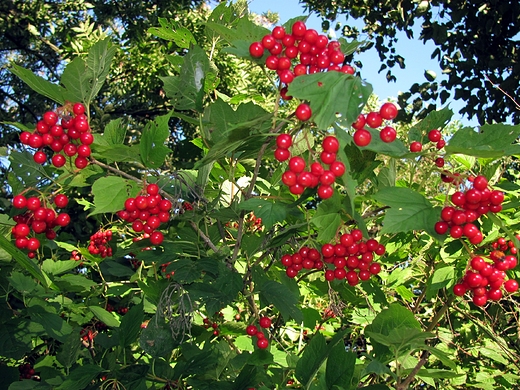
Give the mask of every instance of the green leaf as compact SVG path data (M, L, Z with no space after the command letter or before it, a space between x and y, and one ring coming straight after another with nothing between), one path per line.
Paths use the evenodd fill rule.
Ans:
M20 78L23 81L32 89L36 92L51 99L61 105L65 103L64 93L65 95L65 89L56 84L52 83L40 76L36 75L31 71L15 64L11 64L10 71Z
M435 270L428 283L427 290L426 299L432 299L437 292L437 291L450 285L454 283L456 276L455 267L451 266L445 266Z
M327 129L338 120L338 114L343 121L349 125L356 120L372 91L371 84L364 84L360 78L340 72L326 72L300 76L296 78L289 86L287 94L303 100L308 100L313 113L311 119L321 129Z
M68 64L65 68L61 78L61 83L65 86L67 91L65 96L67 100L82 102L88 105L98 93L103 85L109 72L111 63L118 48L113 45L109 38L107 38L94 44L90 49L86 61L78 57Z
M451 360L449 356L443 351L437 348L428 346L425 346L425 350L426 348L431 354L437 358L446 366L452 369L452 370L456 370L457 364L455 361ZM503 363L506 364L508 363Z
M303 354L296 366L295 375L298 380L303 384L305 388L309 388L310 384L313 380L319 369L337 345L343 343L344 334L348 331L338 331L327 345L324 336L320 333L315 334L307 346L306 346Z
M242 210L249 210L253 211L256 217L262 219L262 223L268 231L275 223L284 221L286 217L286 213L288 205L277 201L275 202L268 200L257 198L251 198L239 204L238 208Z
M449 370L435 369L421 369L417 374L418 377L432 378L441 379L449 379L459 377L464 375L466 374L454 372Z
M126 137L127 129L126 127L122 125L122 118L118 118L110 121L105 127L103 134L95 134L95 140L97 144L104 145L122 145L124 142Z
M409 130L408 135L409 142L417 141L425 144L428 140L427 136L430 130L436 129L440 130L448 124L453 115L453 111L447 107L446 107L438 111L432 111L422 120L416 124Z
M372 197L379 202L390 207L386 212L383 222L381 234L392 233L407 232L413 230L424 230L435 237L437 236L434 230L434 226L439 217L439 211L421 194L408 188L396 187L383 187Z
M355 368L357 356L355 352L346 352L345 347L343 343L339 343L331 349L326 365L326 378L327 388L331 389L334 386L338 386L346 388L350 388L351 383L358 381L354 380L355 374Z
M171 98L176 110L195 110L199 112L203 112L203 99L205 91L204 88L205 79L210 72L217 73L211 66L208 58L204 50L198 46L194 46L184 58L184 62L179 76L174 76L160 77L164 84L164 90L167 96Z
M52 275L59 275L71 270L77 267L77 263L73 260L56 261L52 259L48 259L43 261L42 266L42 270Z
M150 319L146 328L142 330L139 342L142 349L148 354L154 358L169 358L174 348L175 348L180 344L172 338L171 330L168 325L163 322L165 321L158 320L156 316L155 316Z
M370 332L373 334L379 334L383 336L387 336L396 329L416 329L421 330L421 325L415 318L412 312L399 304L395 303L389 306L389 308L382 310L369 325L365 328L365 332ZM375 356L381 360L385 358L391 358L393 354L390 354L387 346L377 341L373 340L372 341Z
M136 183L133 181L116 176L109 176L107 177L103 177L95 181L92 186L92 192L94 196L94 203L95 209L88 215L90 216L103 213L114 213L123 209L125 200L136 195L139 190Z
M104 145L94 144L94 148L92 155L97 159L105 160L109 162L122 162L141 163L142 161L140 153L140 145L131 145L129 146L120 144L112 145Z
M476 157L487 158L496 158L511 155L516 155L520 154L520 145L514 144L516 140L520 135L520 125L494 124L481 126L479 131L475 131L474 129L467 127L461 129L456 132L445 147L447 154L464 154Z
M68 336L72 333L73 328L58 315L54 313L47 312L43 307L36 305L28 308L28 311L33 321L42 325L48 335L53 338L63 343L67 340Z
M24 355L32 350L32 344L33 334L28 332L23 332L11 323L0 323L0 348L3 357L10 358L18 360L22 358ZM18 327L24 323L17 323Z
M175 42L178 47L186 49L190 48L190 44L196 44L196 41L193 35L189 30L184 27L180 26L173 20L169 20L165 18L158 18L161 27L152 27L148 29L148 33L152 34L162 39Z
M435 337L433 333L425 332L416 328L400 327L391 330L388 335L369 331L364 331L371 339L371 340L387 346L391 348L395 355L400 356L413 350L425 348L425 341Z
M141 160L144 166L150 168L158 168L163 165L166 157L171 151L169 148L164 145L165 141L170 136L169 121L171 117L171 113L155 118L153 121L148 122L142 133L140 145L140 150Z
M342 222L340 211L341 211L341 205L339 196L336 191L332 197L321 202L318 206L316 213L311 219L311 223L317 228L318 234L318 241L327 242L334 238Z
M129 346L136 341L139 334L144 317L144 306L142 300L141 303L132 307L122 318L118 333L119 333L119 339L121 347L125 348Z
M67 376L65 381L56 389L58 390L82 390L88 387L91 381L97 377L103 370L102 368L96 365L87 364L87 365L80 366L71 371Z
M9 280L10 284L15 290L24 295L25 295L35 290L38 286L34 280L34 279L19 272L13 271L11 275L7 279Z
M298 324L303 321L303 315L298 306L299 304L299 297L292 292L288 287L278 282L270 280L261 285L260 290L260 297L269 303L274 305L281 313L285 321L287 321L291 318L295 320Z
M36 163L33 158L32 154L26 151L22 152L12 150L10 157L11 165L12 170L18 181L22 183L24 189L30 187L35 187L42 179L46 179L48 176L42 165ZM18 188L13 188L13 192L17 193ZM18 191L21 192L22 188Z
M57 355L57 361L67 368L71 367L77 362L80 351L82 346L79 329L76 331L71 332L60 349Z
M89 306L88 308L90 309L97 319L98 319L110 327L118 327L120 326L120 322L113 314L102 308L98 306Z
M53 284L45 272L41 270L33 260L28 258L26 254L21 251L17 248L9 241L2 235L0 235L0 247L10 254L20 266L31 274L35 278L42 283L43 286L57 290L57 286Z

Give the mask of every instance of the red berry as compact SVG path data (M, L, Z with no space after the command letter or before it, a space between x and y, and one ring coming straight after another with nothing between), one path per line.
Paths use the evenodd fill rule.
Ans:
M285 35L286 33L284 27L280 26L277 26L273 28L272 32L272 36L276 39L282 39Z
M295 173L301 173L305 169L306 163L305 165L305 161L302 157L298 156L294 156L296 157L292 157L289 161L289 170Z
M283 149L288 149L292 144L292 139L291 135L287 134L281 134L277 136L276 143L278 148Z
M157 184L153 183L149 184L148 184L146 189L147 193L147 194L152 195L157 195L159 192L159 187Z
M380 115L383 119L390 120L394 119L397 115L398 111L396 106L392 103L391 102L387 102L382 105L379 112Z
M381 130L380 134L380 138L383 142L388 143L389 143L393 142L396 138L397 134L396 130L392 127L388 126L386 126Z
M86 157L77 157L74 162L75 166L79 169L83 169L84 168L88 165L88 161Z
M430 142L437 142L441 140L441 133L439 130L435 129L433 130L431 130L428 134L428 138Z
M254 325L248 325L246 329L246 333L251 336L255 336L258 331L258 328Z
M455 284L453 288L453 291L456 296L463 296L466 292L467 291L466 287L462 284Z
M80 134L80 142L84 145L91 145L94 141L94 136L89 132L85 132Z
M20 209L25 208L27 204L27 200L25 196L23 195L15 195L13 199L13 206L18 209Z
M261 349L265 349L267 348L269 343L267 339L265 338L258 338L256 343L257 347Z
M320 160L325 164L329 165L336 161L336 153L331 153L324 151L320 154Z
M332 197L334 191L332 187L328 185L323 185L323 184L318 187L318 192L317 190L318 196L322 199L327 199L331 197Z
M52 126L56 124L58 120L58 116L55 112L51 111L47 111L43 116L43 120L48 126Z
M487 178L481 175L479 175L475 177L473 181L473 188L480 191L484 191L487 187L488 186L488 182Z
M79 115L83 115L85 112L85 106L81 103L75 103L73 107L73 111L74 115L79 116Z
M37 251L40 246L40 242L37 238L33 237L28 239L27 248L29 251Z
M62 213L58 215L56 219L56 224L62 227L64 227L68 225L70 223L71 219L68 213Z
M422 144L420 142L416 141L415 141L410 144L410 151L416 153L421 151L422 149Z
M64 194L59 194L55 196L54 201L55 205L59 208L64 208L67 206L68 202L68 197Z
M366 119L365 115L361 114L359 114L357 119L352 125L353 128L357 130L363 129L366 123Z
M154 231L150 236L150 241L152 245L159 245L163 243L164 237L163 233L159 231Z
M42 151L37 151L33 156L34 161L38 164L44 164L47 160L47 158L46 154Z
M269 328L271 326L272 322L270 318L268 317L261 317L259 321L259 325L263 328Z
M297 21L292 25L291 29L292 35L296 37L297 38L302 38L306 35L306 31L307 29L305 23L301 21Z
M517 291L519 287L519 283L516 280L512 279L508 279L504 284L504 288L507 292L512 293L516 292Z
M325 152L332 153L337 153L339 149L339 142L337 138L333 136L327 136L323 139L322 143L323 149Z
M371 112L367 114L366 119L366 123L369 127L373 128L377 128L382 125L383 118L379 113L375 112Z
M334 161L331 165L330 163L330 170L334 175L334 176L338 177L342 176L345 172L345 166L342 162L338 161Z
M54 166L59 168L60 167L64 166L66 162L66 158L63 155L59 154L55 154L52 158L52 163Z
M296 109L296 110L295 114L299 121L305 121L309 120L312 115L312 111L309 105L305 103L301 103Z
M353 136L354 142L358 147L364 147L368 145L371 141L371 135L369 131L364 129L359 129L355 131Z
M434 229L435 229L436 233L442 235L446 234L449 228L449 224L447 222L443 221L438 221L440 222L436 222Z
M277 161L282 162L287 160L290 158L291 154L288 149L277 148L276 150L275 148L274 156Z

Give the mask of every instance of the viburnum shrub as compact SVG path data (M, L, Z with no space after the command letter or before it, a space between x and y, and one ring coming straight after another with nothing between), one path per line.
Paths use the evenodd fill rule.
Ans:
M160 26L140 33L164 43L164 50L147 59L136 78L146 74L162 81L160 107L151 106L149 112L117 117L112 105L120 97L107 95L104 82L121 83L122 56L107 37L82 46L86 52L64 64L59 83L53 83L57 75L36 75L14 64L10 70L52 103L36 123L6 123L19 131L20 141L7 149L6 185L3 191L0 244L2 300L0 322L0 370L5 388L72 389L397 389L515 388L518 383L518 257L520 221L517 183L520 127L506 124L484 125L477 129L458 126L449 107L432 111L423 118L402 124L399 113L409 109L373 97L369 74L356 73L351 65L360 43L342 38L333 41L298 18L268 29L253 22L242 1L217 5L195 35L176 20L160 19Z

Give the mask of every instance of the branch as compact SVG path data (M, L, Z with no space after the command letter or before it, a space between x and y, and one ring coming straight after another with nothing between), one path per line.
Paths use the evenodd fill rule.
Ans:
M116 168L110 166L99 161L94 158L91 157L90 162L112 172L131 180L135 181L140 184L144 183L143 182L143 181Z
M408 387L422 367L427 363L430 353L428 350L424 350L421 355L420 359L414 368L410 373L407 378L396 386L396 390L407 390ZM448 310L452 303L455 301L456 297L453 294L435 315L426 330L427 332L431 332L436 326L440 320L445 314Z
M508 98L513 102L516 107L516 108L520 110L520 104L516 102L516 100L509 94L500 87L501 86L492 82L487 74L486 73L485 77L489 83L491 83L492 86L497 89L501 92Z

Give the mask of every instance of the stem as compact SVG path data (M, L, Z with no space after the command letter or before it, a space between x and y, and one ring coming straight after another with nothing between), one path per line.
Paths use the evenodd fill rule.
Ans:
M427 363L430 352L425 349L421 354L420 359L414 368L408 376L404 381L397 384L396 390L406 390L417 374L423 366ZM440 320L445 314L449 308L456 298L455 296L450 296L446 302L435 315L426 330L427 332L431 332L436 326Z
M142 180L137 178L122 171L116 168L114 168L95 159L91 157L91 158L90 162L103 168L131 180L135 181L140 184L144 183L143 182Z
M192 227L199 235L208 247L210 247L215 253L219 252L219 250L204 233L200 229L196 223L192 221L190 221L190 224Z

